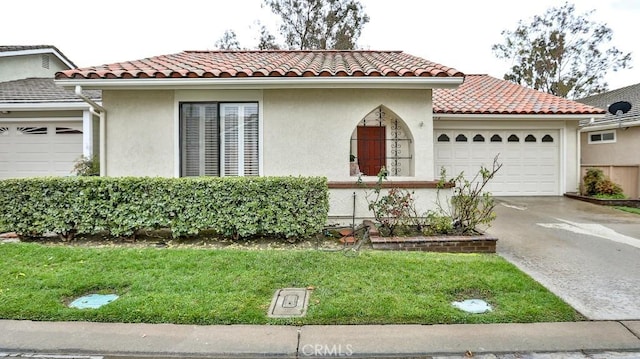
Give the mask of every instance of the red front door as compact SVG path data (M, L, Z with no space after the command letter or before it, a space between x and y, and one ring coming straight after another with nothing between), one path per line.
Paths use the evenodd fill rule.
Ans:
M386 146L385 127L369 127L359 126L357 129L357 144L358 162L360 170L364 175L371 176L377 176L382 166L385 166L386 154Z

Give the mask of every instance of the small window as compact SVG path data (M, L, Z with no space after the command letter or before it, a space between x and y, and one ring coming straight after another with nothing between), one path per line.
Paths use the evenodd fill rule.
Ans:
M526 136L524 141L527 142L537 142L536 137L531 134L530 134Z
M450 138L445 134L441 134L437 139L438 142L450 142Z
M485 138L481 135L480 134L476 134L473 138L473 142L485 142Z
M519 142L519 137L517 135L513 134L508 137L508 142Z
M38 135L47 134L47 127L18 127L16 132L20 135L24 134L31 135Z
M56 134L80 134L84 133L82 131L70 128L62 127L56 127Z
M502 138L498 134L494 134L491 138L490 141L493 142L502 142Z
M7 136L9 135L9 128L7 127L0 127L0 135L4 135Z
M459 134L456 138L456 142L467 142L467 137L463 134Z
M614 130L608 130L610 131L606 131L592 132L588 134L588 142L589 144L596 143L612 143L616 142L616 131Z
M554 142L553 137L547 134L542 138L541 142L551 143Z

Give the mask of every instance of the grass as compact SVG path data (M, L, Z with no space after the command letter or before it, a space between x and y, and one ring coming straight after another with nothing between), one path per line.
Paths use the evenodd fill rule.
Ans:
M36 320L207 324L407 324L575 321L584 319L568 305L498 255L460 255L413 252L389 252L363 251L354 256L346 256L341 252L326 252L314 250L223 250L131 248L94 248L63 246L46 246L30 243L0 243L0 318ZM306 317L294 319L268 319L266 313L275 290L286 287L314 287ZM120 299L98 309L72 309L65 305L78 296L94 292L120 294ZM468 314L452 307L451 301L481 297L493 305L494 311L486 314Z
M638 214L640 215L640 208L629 207L623 206L617 206L616 209L631 213Z

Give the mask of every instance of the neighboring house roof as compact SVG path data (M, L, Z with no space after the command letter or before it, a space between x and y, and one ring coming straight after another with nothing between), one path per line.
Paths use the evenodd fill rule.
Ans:
M640 83L599 94L586 97L576 101L586 104L599 107L606 110L612 104L621 101L629 102L632 106L630 111L624 114L615 115L608 112L604 118L594 120L581 123L581 125L586 127L621 126L635 126L640 125Z
M55 55L64 63L70 68L78 67L70 60L59 50L55 46L49 45L0 45L0 57L17 56L23 55L38 54L51 53Z
M464 82L456 89L433 89L433 110L435 114L497 114L520 115L556 115L560 114L589 115L597 115L604 114L604 110L539 91L524 87L509 81L499 79L486 75L466 75Z
M0 108L10 108L14 109L18 108L22 108L26 109L30 106L37 107L42 104L55 104L57 103L62 105L74 103L81 103L85 108L86 106L83 101L71 90L67 90L56 85L53 79L49 78L30 78L4 82L0 82ZM83 92L90 98L96 101L101 101L101 91L95 90L87 90Z
M463 72L399 51L291 51L278 50L276 51L186 51L175 54L157 56L145 59L65 71L56 74L56 79L121 79L172 78L225 78L288 77L445 77L464 77Z

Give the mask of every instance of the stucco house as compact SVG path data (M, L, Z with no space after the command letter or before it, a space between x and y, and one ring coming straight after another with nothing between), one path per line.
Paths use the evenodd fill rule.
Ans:
M56 74L56 83L79 94L92 90L102 90L102 104L87 101L100 117L101 175L114 176L327 176L330 188L330 217L335 220L369 216L362 183L373 184L382 165L388 170L393 185L414 190L420 210L433 208L440 167L448 168L450 174L460 171L475 173L481 164L489 165L498 152L504 165L492 189L497 195L560 195L577 187L579 167L577 143L579 121L602 115L602 110L535 91L483 75L466 76L458 70L398 51L189 51L139 60L65 71Z
M620 184L626 196L637 199L640 195L640 83L577 100L579 102L604 109L608 109L611 105L622 102L626 102L632 106L627 112L615 107L602 118L581 122L581 162L584 172L588 168L599 168L616 183Z
M72 90L66 90L54 84L54 76L56 72L74 68L77 66L56 48L49 45L35 45L33 46L0 46L0 179L7 178L55 175L62 176L70 175L75 161L83 155L91 157L96 149L93 135L98 129L92 125L98 120L89 112L89 105L78 97ZM100 91L90 91L86 94L96 101L100 101Z

